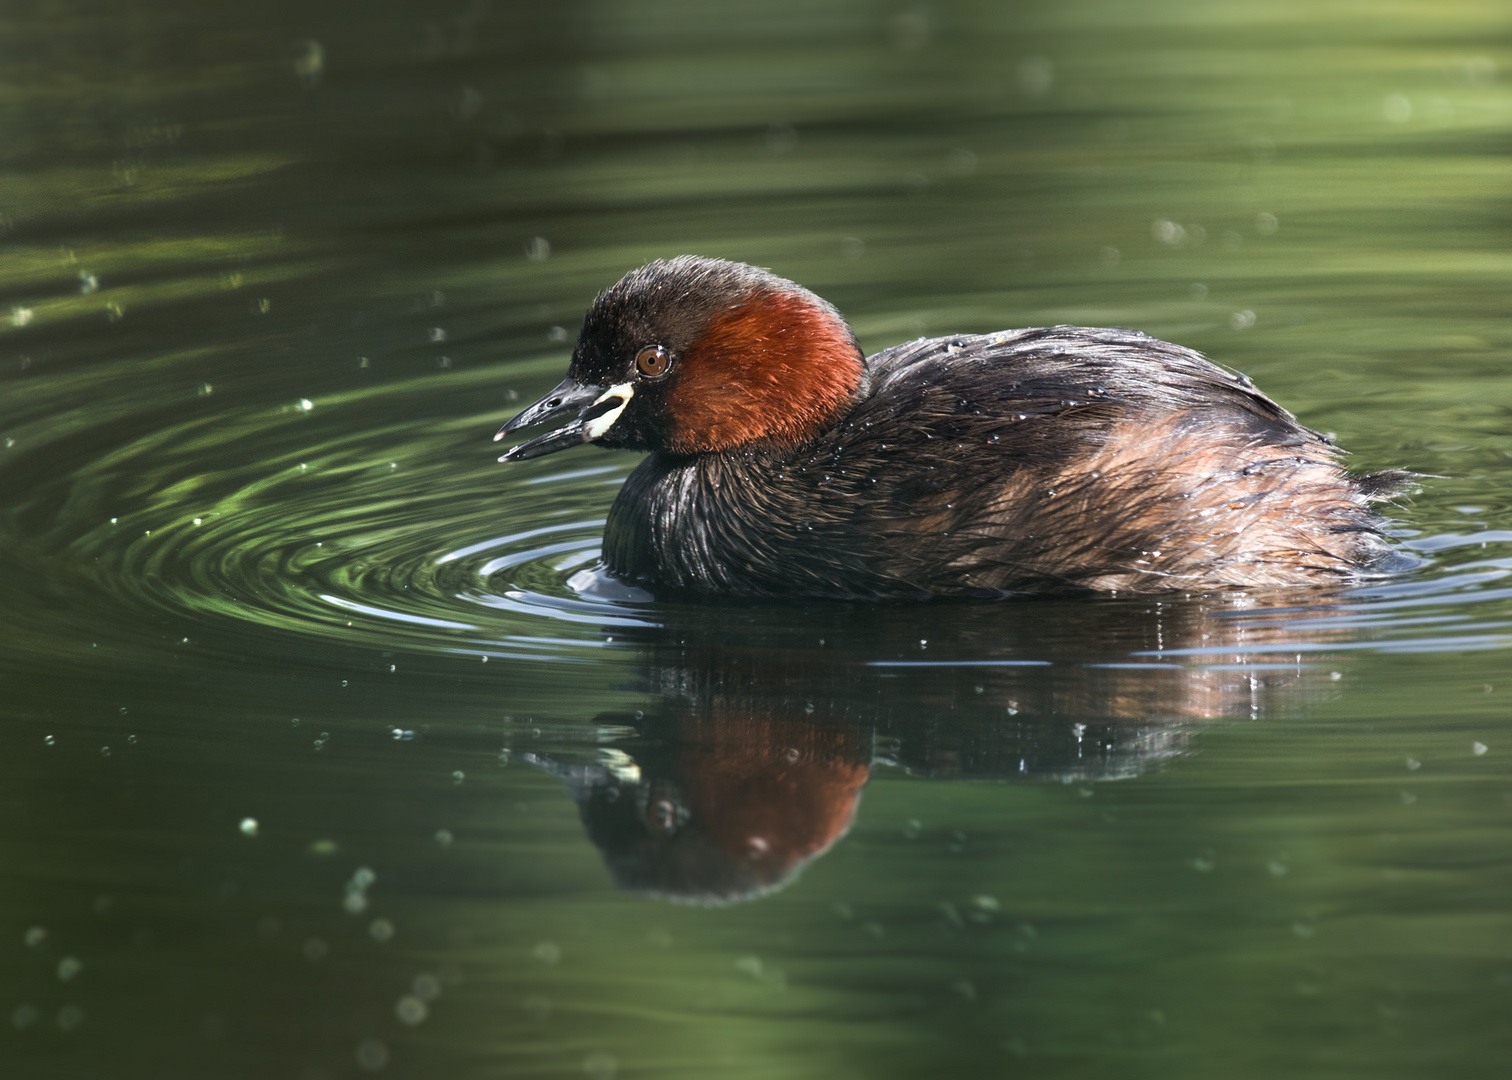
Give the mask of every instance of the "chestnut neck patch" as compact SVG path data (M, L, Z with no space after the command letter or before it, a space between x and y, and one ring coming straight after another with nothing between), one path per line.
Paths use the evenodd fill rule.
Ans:
M862 380L863 356L846 324L834 310L801 289L758 287L741 305L716 315L682 359L683 370L668 400L671 423L667 449L680 453L718 452L750 445L783 446L798 445L829 427L854 396Z

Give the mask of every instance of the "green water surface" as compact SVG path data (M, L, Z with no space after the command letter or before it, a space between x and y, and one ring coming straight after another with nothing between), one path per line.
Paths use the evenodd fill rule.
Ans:
M866 0L208 4L19 0L0 9L0 1076L33 1079L402 1077L1504 1077L1512 1063L1512 13L1504 2L881 2ZM1424 473L1422 491L1392 512L1412 573L1331 592L905 605L672 606L619 586L596 568L603 516L636 457L588 449L499 466L495 428L560 378L585 304L629 267L686 251L764 264L835 301L870 351L917 336L1062 323L1134 326L1231 364L1352 453L1351 465Z

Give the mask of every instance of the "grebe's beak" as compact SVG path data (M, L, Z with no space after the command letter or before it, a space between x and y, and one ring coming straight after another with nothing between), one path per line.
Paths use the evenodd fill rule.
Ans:
M613 425L633 396L633 386L627 383L611 387L583 384L569 376L544 397L507 422L493 437L496 442L515 432L534 425L567 417L572 419L547 433L513 448L499 458L501 462L526 460L599 439Z

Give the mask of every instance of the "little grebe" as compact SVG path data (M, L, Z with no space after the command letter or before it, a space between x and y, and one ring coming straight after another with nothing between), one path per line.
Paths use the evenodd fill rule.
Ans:
M1142 592L1335 582L1390 563L1392 553L1368 504L1398 492L1409 474L1346 475L1331 444L1253 386L1194 352L1133 331L1062 326L921 339L865 357L836 308L793 282L745 264L683 255L632 271L593 300L563 382L504 426L495 438L550 420L564 424L503 454L501 461L529 459L582 443L652 452L630 476L610 510L603 551L609 572L665 595L870 598L920 596L983 596L1082 589Z

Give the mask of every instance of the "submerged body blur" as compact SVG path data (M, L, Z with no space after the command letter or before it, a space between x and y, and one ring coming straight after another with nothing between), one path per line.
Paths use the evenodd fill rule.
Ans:
M1056 327L916 340L865 358L836 309L792 282L741 264L685 256L636 269L594 300L565 381L495 436L555 418L569 421L500 458L524 459L582 443L654 451L631 475L609 513L604 550L609 571L665 595L881 597L995 595L1080 589L1150 592L1332 582L1383 566L1392 556L1369 504L1398 490L1406 474L1346 475L1336 449L1253 386L1192 351L1127 330Z

